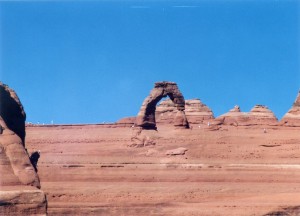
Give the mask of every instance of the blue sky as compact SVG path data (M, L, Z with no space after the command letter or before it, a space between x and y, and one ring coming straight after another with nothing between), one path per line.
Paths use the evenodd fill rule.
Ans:
M238 104L243 111L248 111L256 104L266 104L280 119L288 110L294 101L300 87L300 2L291 0L215 1L174 1L0 1L0 80L16 90L25 108L27 115L27 121L45 123L82 123L113 122L123 117L136 115L144 99L149 93L155 82L165 80L177 82L181 91L186 99L199 98L213 110L215 116L219 116Z

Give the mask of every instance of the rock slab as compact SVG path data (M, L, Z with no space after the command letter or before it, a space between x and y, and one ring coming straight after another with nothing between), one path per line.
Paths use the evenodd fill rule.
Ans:
M178 148L166 151L166 155L172 155L170 156L180 155L184 155L185 153L188 149L183 147L180 147Z
M0 215L46 215L46 210L47 206L46 199L44 192L34 187L28 186L5 186L0 188Z

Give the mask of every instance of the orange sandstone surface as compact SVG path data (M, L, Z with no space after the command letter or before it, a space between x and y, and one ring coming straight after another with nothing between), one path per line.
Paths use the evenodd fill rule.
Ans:
M295 215L299 214L300 198L300 140L299 127L290 127L275 125L252 125L248 126L220 125L217 130L211 130L212 125L202 124L193 124L190 129L177 129L172 125L156 123L158 130L143 130L138 132L135 127L124 127L119 124L87 125L51 125L39 126L27 125L26 130L26 146L29 152L40 149L41 155L38 165L38 171L41 187L47 197L48 204L47 215L181 215L285 215L287 211ZM132 145L134 138L141 140L151 140L150 145Z

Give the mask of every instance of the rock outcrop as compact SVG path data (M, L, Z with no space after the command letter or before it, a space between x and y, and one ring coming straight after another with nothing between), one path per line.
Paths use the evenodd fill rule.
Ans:
M130 117L125 117L117 121L116 124L121 125L126 127L131 126L133 126L134 125L136 121L136 117L134 116Z
M205 121L210 121L208 120L214 119L214 115L211 109L199 99L193 99L189 100L186 100L186 112L187 118L189 122L195 124L202 123Z
M284 115L280 123L283 125L290 126L300 126L300 91L299 91L295 101L292 106L290 110Z
M238 126L262 125L276 125L277 123L277 119L273 112L269 110L267 106L261 105L256 105L252 108L250 112L241 112L240 107L236 105L236 106L227 113L224 114L217 118L213 121L213 124L220 124Z
M188 128L189 126L187 119L185 115L185 101L183 96L179 90L177 84L173 82L167 82L157 82L147 98L144 101L137 116L136 121L136 125L145 129L157 129L156 124L155 114L156 108L157 103L163 98L168 96L174 103L176 108L176 112L173 123L175 127L182 128Z
M41 190L31 186L5 186L1 187L0 194L0 215L11 216L19 215L22 216L35 215L46 216L46 198L44 192Z
M0 99L1 97L0 106L0 115L5 123L9 129L18 135L21 139L23 144L24 144L25 138L25 125L26 115L22 105L17 95L14 90L10 89L7 85L5 85L0 82Z
M131 143L127 146L132 147L138 147L153 146L157 143L155 141L152 137L151 134L143 132L142 128L138 127L132 129Z
M276 125L278 124L278 120L274 113L266 106L262 105L255 105L248 114L250 118L248 119L250 120L252 125Z
M237 104L233 109L229 110L230 111L216 118L212 123L212 125L221 125L219 124L230 125L237 126L242 123L247 122L247 113L241 112L240 108Z
M31 196L26 196L33 191L22 191L22 185L31 186L31 190L43 195L43 192L39 190L40 186L39 178L32 165L25 147L25 123L26 115L19 99L15 92L6 85L0 83L0 126L1 130L0 137L0 160L1 180L0 213L6 212L8 207L6 206L14 206L9 209L23 209L17 214L22 214L29 211L26 208L26 197L28 197L28 207L32 208L31 201L32 201ZM9 202L10 199L5 199L11 195L19 194L20 193L23 195L15 195L18 197L22 197L22 203ZM38 204L46 211L46 200L44 195L44 201ZM2 192L8 187L13 189ZM14 205L20 205L20 208Z
M262 216L296 216L300 215L300 206L289 206L287 207L282 207L281 210L270 212Z
M197 124L205 122L203 121L208 121L215 118L214 117L212 110L198 99L192 99L190 100L185 100L185 114L189 123L192 124ZM163 101L158 105L156 109L156 113L157 123L172 123L176 114L176 108L173 102L169 99Z

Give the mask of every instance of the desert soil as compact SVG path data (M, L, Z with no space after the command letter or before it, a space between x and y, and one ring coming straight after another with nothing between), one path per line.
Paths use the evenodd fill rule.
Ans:
M138 148L129 146L135 129L129 127L117 127L113 125L52 125L50 126L27 126L26 131L26 146L29 152L36 150L41 150L41 157L38 164L38 172L41 182L42 189L47 195L49 216L54 215L178 215L263 215L287 207L300 206L300 128L294 127L268 126L264 134L264 127L260 126L245 127L223 126L218 130L214 131L203 125L194 125L192 129L176 129L172 126L158 125L158 131L142 131L154 140L157 144ZM188 148L184 155L169 156L166 152L181 147Z

